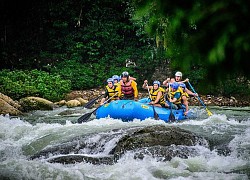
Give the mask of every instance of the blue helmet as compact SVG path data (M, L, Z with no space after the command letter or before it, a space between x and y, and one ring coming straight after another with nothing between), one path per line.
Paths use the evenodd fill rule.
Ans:
M159 88L161 84L160 82L156 80L156 81L153 82L153 84L157 84Z
M120 79L121 78L117 75L113 75L112 77L114 81L115 80L119 81Z
M170 85L172 88L177 90L179 86L179 83L175 82L173 83L170 84Z
M107 82L112 82L114 85L114 81L113 78L109 78L108 77Z
M181 83L178 85L184 89L186 88L186 85L183 83Z
M129 77L129 73L125 71L124 71L121 76L122 77Z

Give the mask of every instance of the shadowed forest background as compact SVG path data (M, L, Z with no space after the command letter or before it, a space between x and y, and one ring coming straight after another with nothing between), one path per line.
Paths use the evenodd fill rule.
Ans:
M235 0L187 1L151 0L144 1L134 0L97 0L93 1L89 0L56 0L24 1L2 0L0 4L1 23L0 30L0 56L1 60L0 69L0 92L16 99L27 96L40 96L54 101L58 100L70 91L75 90L87 89L105 86L106 79L115 74L120 75L123 71L127 71L137 79L139 88L145 78L151 81L157 79L161 81L173 75L177 70L183 72L185 78L189 78L199 94L207 94L242 97L249 97L250 92L249 73L250 33L249 23L250 18L250 2L242 0ZM135 62L136 67L125 67L126 59Z

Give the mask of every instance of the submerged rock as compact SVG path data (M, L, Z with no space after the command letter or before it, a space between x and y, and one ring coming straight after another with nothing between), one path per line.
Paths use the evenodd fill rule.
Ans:
M176 146L176 145L165 146L161 146L157 145L158 146L154 146L145 148L145 147L140 149L137 153L136 151L134 158L137 159L143 159L146 155L155 158L159 161L170 161L173 157L188 158L188 157L197 155L198 153L194 147L180 145Z
M61 112L57 115L64 116L71 115L77 113L82 113L82 111L76 110L67 109L67 110Z
M31 159L39 158L45 159L49 162L58 163L66 163L68 164L80 162L88 162L94 164L114 164L118 160L127 152L134 152L134 158L143 159L144 156L149 154L154 157L158 157L158 160L165 161L171 160L172 157L176 157L186 158L192 155L196 155L197 153L193 148L189 148L189 146L193 146L197 144L208 146L207 142L204 138L200 137L189 131L176 127L169 127L161 125L156 126L140 127L136 127L125 129L120 129L90 135L82 137L77 137L69 141L62 144L46 148L32 156ZM105 154L99 157L98 154Z
M112 165L116 162L114 162L114 158L113 156L97 157L93 157L84 155L74 154L68 154L70 155L66 155L54 157L48 159L47 161L51 163L56 163L71 164L84 162L89 163L96 165L104 164L108 165Z
M208 142L203 138L198 136L191 132L177 127L168 127L160 125L156 126L151 126L140 129L139 129L133 133L127 135L120 139L116 146L113 149L110 153L110 154L114 154L117 156L124 154L124 152L135 149L139 148L148 147L160 146L164 147L174 145L178 145L193 146L197 144L208 146Z

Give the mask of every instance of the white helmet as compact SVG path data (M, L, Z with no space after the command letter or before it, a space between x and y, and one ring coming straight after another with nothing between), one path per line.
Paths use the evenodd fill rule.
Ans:
M182 73L179 71L178 70L175 74L175 76L179 76L182 77Z

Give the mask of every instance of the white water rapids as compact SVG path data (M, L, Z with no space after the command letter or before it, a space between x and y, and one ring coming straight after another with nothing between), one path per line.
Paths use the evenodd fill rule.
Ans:
M215 180L223 179L228 180L249 180L250 168L250 108L223 108L215 107L210 109L213 113L212 117L207 117L206 112L201 108L197 108L197 112L201 118L191 119L181 122L168 124L163 121L158 121L151 119L143 121L136 120L132 122L123 122L119 120L108 118L98 120L94 119L89 122L81 124L74 124L70 121L75 120L81 116L79 113L71 116L58 116L58 113L64 109L59 109L52 111L38 111L31 113L26 117L12 117L0 115L0 179L30 179L35 180L52 179L61 180L65 179L69 180L98 179L126 180L130 179L141 180L167 179L190 180L208 179ZM206 138L210 143L210 148L197 145L194 147L199 153L198 155L184 159L177 157L172 158L170 161L162 162L150 156L146 156L143 160L134 158L134 153L130 151L126 153L113 165L94 165L90 163L63 164L47 162L44 158L29 160L29 156L47 147L59 144L78 136L89 134L94 134L93 139L88 139L89 144L100 140L99 133L116 133L111 130L118 129L122 134L124 129L131 127L144 127L153 125L176 126L188 130ZM103 144L100 148L104 149L100 154L91 154L92 156L107 155L107 153L115 144L117 140L113 139Z

